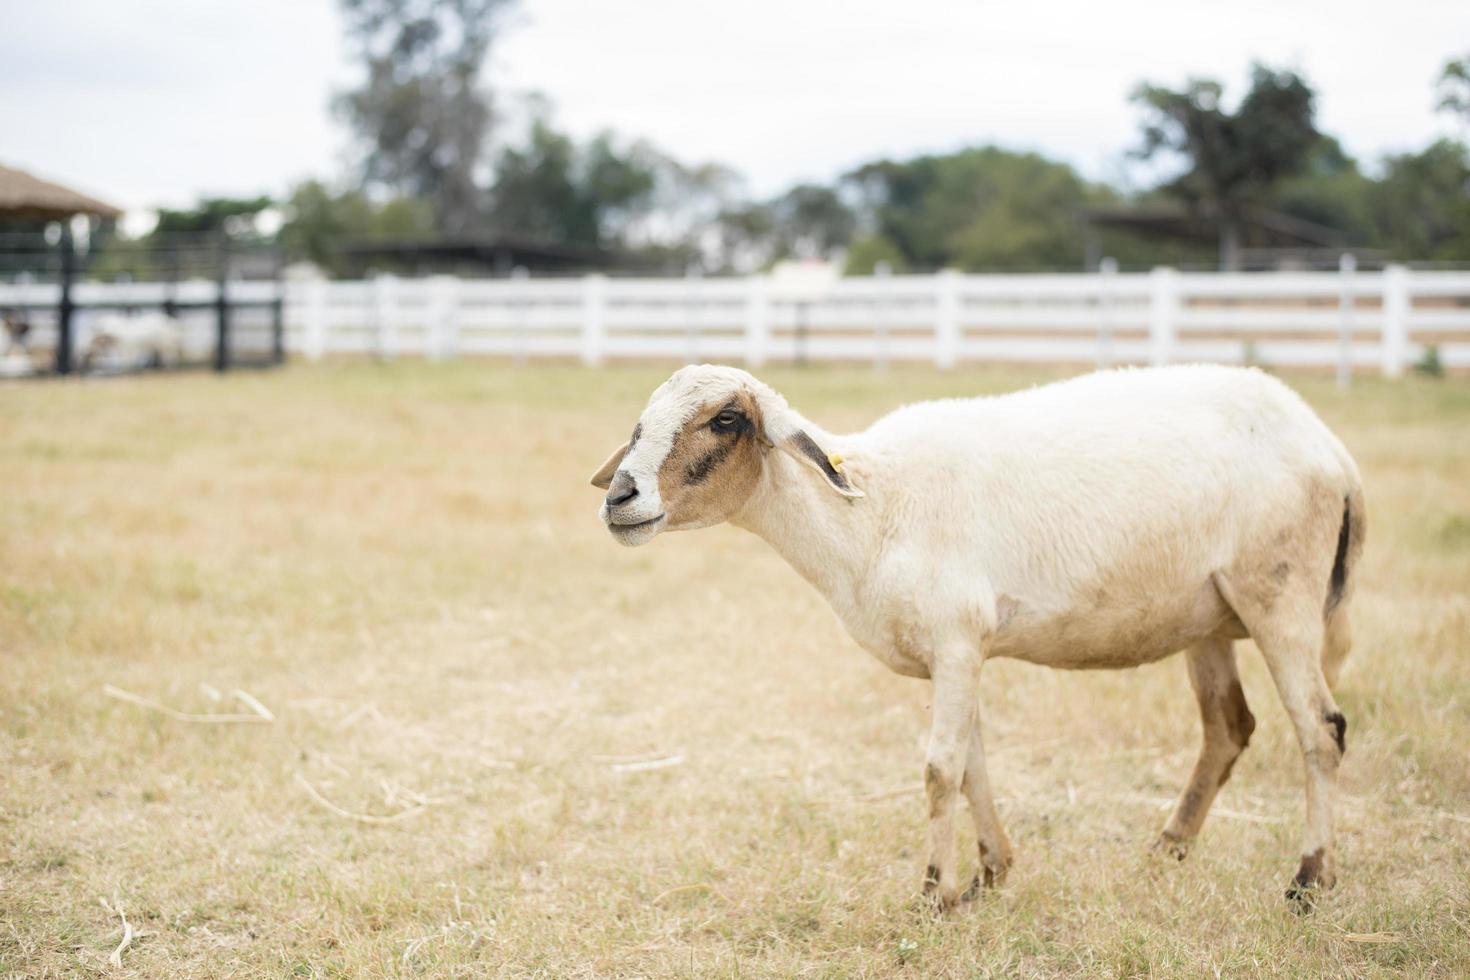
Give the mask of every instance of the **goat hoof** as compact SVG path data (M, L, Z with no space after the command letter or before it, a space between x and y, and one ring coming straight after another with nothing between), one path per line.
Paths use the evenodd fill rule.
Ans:
M1285 892L1285 896L1296 914L1308 914L1314 910L1321 893L1335 884L1335 876L1331 870L1324 865L1322 848L1312 854L1303 856L1300 868Z
M1153 852L1182 861L1187 857L1190 841L1184 838L1180 838L1165 831L1157 838L1151 848Z
M1284 892L1290 909L1296 914L1302 916L1310 914L1315 911L1319 888L1314 885L1302 886L1293 881Z
M929 865L926 870L923 882L923 894L927 896L932 895L938 889L940 880L940 870L934 865Z
M938 868L931 866L926 871L922 893L924 900L932 912L941 916L951 911L959 904L968 900L969 890L963 896L953 889L944 889L940 885Z

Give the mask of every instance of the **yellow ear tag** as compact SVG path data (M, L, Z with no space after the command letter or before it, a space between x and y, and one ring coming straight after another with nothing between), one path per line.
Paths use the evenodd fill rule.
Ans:
M844 462L843 458L838 453L829 453L827 458L830 466L835 470L839 470Z

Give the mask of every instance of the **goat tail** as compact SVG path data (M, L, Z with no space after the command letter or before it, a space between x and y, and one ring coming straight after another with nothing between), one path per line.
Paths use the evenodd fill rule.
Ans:
M1324 674L1330 687L1335 686L1351 646L1351 626L1348 613L1348 606L1354 583L1353 571L1363 547L1366 530L1366 513L1361 485L1355 479L1344 499L1344 506L1325 608L1325 639L1322 656Z

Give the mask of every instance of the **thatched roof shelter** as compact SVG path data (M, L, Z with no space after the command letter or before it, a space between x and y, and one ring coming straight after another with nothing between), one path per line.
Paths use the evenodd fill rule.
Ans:
M81 193L39 178L20 170L0 166L0 222L10 219L33 221L59 220L82 214L115 219L122 214L121 209Z

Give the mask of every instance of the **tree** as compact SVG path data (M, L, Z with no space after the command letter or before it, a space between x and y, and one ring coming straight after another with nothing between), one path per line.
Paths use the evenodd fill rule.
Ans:
M1219 224L1221 267L1239 269L1239 251L1245 218L1250 209L1266 200L1278 181L1302 170L1321 138L1314 121L1314 93L1307 83L1292 71L1277 72L1258 64L1253 66L1250 90L1233 113L1222 107L1223 87L1216 81L1192 80L1180 91L1143 83L1132 96L1148 112L1143 127L1143 142L1135 154L1145 160L1169 153L1183 157L1187 167L1180 176L1164 185L1164 189Z
M1441 74L1438 84L1438 97L1437 108L1461 116L1466 123L1470 123L1470 53L1461 58L1447 62Z
M379 185L401 195L421 197L433 203L440 232L459 235L481 226L485 158L492 119L491 98L480 79L496 27L496 15L510 0L340 0L350 43L366 74L358 88L339 94L336 105L363 143L362 179L370 186Z
M320 181L311 180L296 186L284 204L285 219L279 233L281 245L289 256L309 260L334 273L346 272L351 266L343 262L338 250L342 243L348 241L366 242L388 239L420 239L430 237L434 231L433 208L423 199L402 197L376 201L359 189L335 193Z
M1071 167L1031 153L1017 153L993 146L968 149L942 156L922 156L906 161L881 160L862 166L844 178L861 203L858 209L865 251L875 247L866 243L872 235L882 240L884 253L895 249L905 266L923 269L953 266L975 271L1074 268L1081 264L1083 247L1076 223L1078 210L1109 195L1081 179Z
M585 211L577 183L577 149L571 137L554 130L546 120L537 118L532 124L524 147L508 146L501 150L494 168L496 176L488 222L498 231L552 242L594 244L597 238L595 218Z
M843 275L872 275L877 271L879 264L883 263L890 272L901 272L906 270L907 263L902 253L892 242L880 235L869 235L857 239L852 242L847 254Z
M194 207L178 209L159 208L154 229L137 238L129 238L110 227L97 229L91 236L90 273L105 280L126 275L137 280L213 275L218 261L217 241L224 239L246 244L262 244L272 238L261 226L260 216L274 205L267 195L250 198L201 198Z
M623 147L611 133L603 132L581 147L569 136L555 130L545 117L533 120L525 146L504 147L496 163L489 222L496 230L551 242L607 248L623 244L628 229L651 209L664 157L642 142Z
M272 206L272 200L267 195L251 198L202 198L194 208L176 209L159 208L157 224L150 235L154 236L181 235L224 235L237 238L255 235L255 220L259 214Z
M815 184L799 184L772 202L770 207L778 257L825 258L851 241L856 225L855 215L835 189Z
M775 258L776 218L768 204L761 202L746 202L729 205L720 211L714 221L715 236L711 265L716 269L735 272L749 272L769 265Z
M1420 152L1390 156L1385 161L1383 178L1372 187L1371 199L1379 242L1395 258L1402 260L1470 261L1470 151L1464 144L1444 138Z
M1372 201L1374 181L1362 172L1357 161L1348 155L1335 138L1324 135L1313 150L1301 172L1279 182L1271 196L1272 205L1284 213L1341 231L1350 242L1370 244L1376 241L1378 233Z

